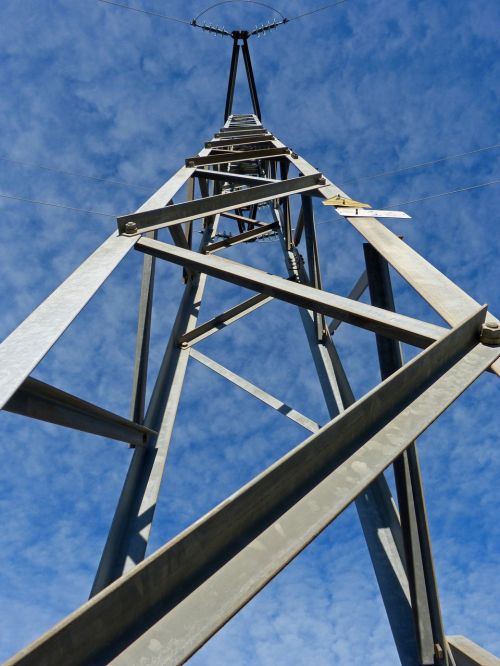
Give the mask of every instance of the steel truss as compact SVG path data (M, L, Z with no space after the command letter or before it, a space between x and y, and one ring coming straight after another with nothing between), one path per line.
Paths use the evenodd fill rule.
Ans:
M135 448L88 603L8 661L7 665L135 664L154 656L162 664L182 664L214 634L348 506L355 502L402 665L450 666L499 663L497 659L463 637L446 637L442 621L416 444L417 437L486 370L500 375L500 328L494 317L375 218L341 217L363 236L366 267L347 298L323 290L312 200L347 195L261 125L258 95L245 33L235 33L223 128L135 213L118 218L118 230L65 281L0 345L0 400L5 410L130 443ZM189 358L195 359L312 433L301 444L151 556L144 559ZM29 377L33 370L132 247L144 254L130 420L120 417ZM331 420L324 427L197 351L194 345L275 299L297 305ZM145 399L156 260L182 265L186 287L147 409ZM382 382L360 400L355 400L332 336L342 322L373 331L376 337ZM280 237L286 275L277 277L218 255L238 243L255 241L271 233ZM257 294L202 324L197 322L208 275L254 290ZM441 327L395 313L389 264L442 316L450 328ZM243 54L253 107L253 114L231 114L240 50ZM399 511L395 507L383 472L393 464ZM400 341L423 349L411 362L403 364ZM234 223L236 235L217 240L221 217ZM300 197L300 213L293 230L290 197ZM174 244L157 240L157 230L168 228ZM198 248L194 249L193 225L201 225L202 235ZM358 301L368 287L372 305ZM186 201L172 202L185 185Z

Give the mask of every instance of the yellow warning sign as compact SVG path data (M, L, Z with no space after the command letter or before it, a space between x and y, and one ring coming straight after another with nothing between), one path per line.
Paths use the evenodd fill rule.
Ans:
M323 205L340 207L361 208L371 208L370 204L356 201L349 198L336 195L335 197L322 201Z

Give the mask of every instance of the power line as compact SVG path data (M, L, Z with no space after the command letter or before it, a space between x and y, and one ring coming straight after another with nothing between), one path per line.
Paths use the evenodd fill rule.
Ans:
M98 211L73 207L57 203L37 200L11 195L0 193L0 198L14 200L39 205L52 207L77 212L96 215L116 219L115 215ZM446 192L429 195L424 197L403 202L394 203L388 204L391 206L401 206L419 202L435 198L447 196L493 185L500 183L500 178L489 182L461 188Z
M15 159L0 154L0 160L19 165L25 167L38 169L68 175L75 177L83 178L100 182L129 187L140 189L147 191L151 191L152 188L130 183L125 181L97 177L95 176L56 168L40 164L27 162Z
M337 1L304 13L291 18L287 18L287 23L314 14L347 2L349 0L337 0Z
M116 216L111 214L98 211L73 207L61 204L30 199L27 198L0 193L1 198L14 200L39 205L46 206L63 209L71 211L97 215L116 219Z
M120 3L113 0L96 0L99 2L110 5L126 9L140 13L175 22L185 24L191 27L192 25L191 21L182 19L143 9Z
M482 188L500 183L500 178L495 180L471 186L464 187L456 189L451 191L429 195L424 197L407 201L395 203L390 203L389 206L401 206L415 203L425 201L427 200L451 195L480 188Z
M33 163L11 158L5 155L0 155L0 160L6 161L12 163L25 167L44 170L87 179L105 183L135 188L150 192L154 189L154 186L146 186L119 180L106 178L102 178L87 174L60 169L38 163ZM400 172L406 171L418 168L425 168L447 160L456 159L483 152L495 149L500 148L500 144L494 144L494 145L483 147L466 152L443 157L432 161L424 162L408 166L395 170L382 172L370 175L355 178L348 181L341 181L347 184L363 180L373 179L396 174Z
M364 180L374 179L386 176L395 175L395 174L419 168L424 168L449 160L460 158L479 153L495 149L500 148L500 144L496 144L489 146L462 153L451 155L433 160L399 168L399 169L381 172L375 174L357 177L344 182L347 184Z

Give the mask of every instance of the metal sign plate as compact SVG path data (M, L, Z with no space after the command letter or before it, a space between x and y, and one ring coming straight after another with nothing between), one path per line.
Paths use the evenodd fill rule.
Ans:
M375 217L392 218L411 219L411 216L404 212L400 211L367 209L356 208L340 207L335 210L341 215L347 217Z

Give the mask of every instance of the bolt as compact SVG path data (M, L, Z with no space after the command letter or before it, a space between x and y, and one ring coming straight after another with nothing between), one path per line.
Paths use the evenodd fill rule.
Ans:
M195 165L194 161L192 160L187 160L186 163L187 167L194 167Z
M325 185L327 181L325 177L324 176L320 174L318 177L318 178L317 182L322 185Z
M494 321L490 321L492 322L485 323L482 327L480 339L483 344L489 345L496 346L500 345L500 328L498 323Z
M439 644L435 644L434 647L434 652L437 659L441 661L442 660L444 659L444 653L443 649Z
M134 221L130 221L125 224L125 233L128 234L135 234L137 231L137 225Z
M293 152L292 151L291 156L293 159L297 159L298 158L298 154L295 152Z

